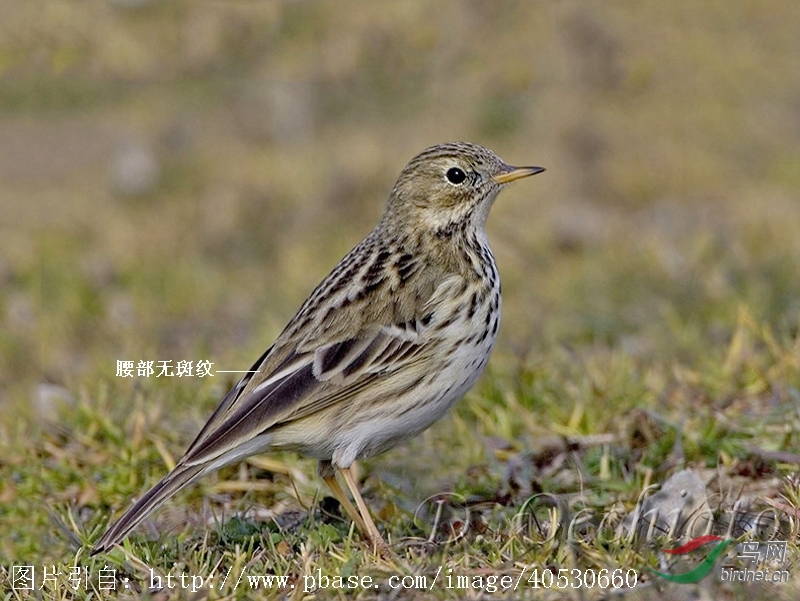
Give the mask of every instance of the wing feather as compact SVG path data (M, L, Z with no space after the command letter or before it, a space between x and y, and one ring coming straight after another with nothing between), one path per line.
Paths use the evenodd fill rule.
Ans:
M185 455L185 463L190 464L209 462L238 446L270 430L306 417L357 395L391 373L406 369L410 364L424 360L424 343L417 324L410 328L402 324L365 332L362 336L329 344L312 353L290 354L275 366L273 373L261 374L261 382L254 385L252 379L242 387L242 381L232 390L212 417L213 428L205 427ZM257 369L267 362L263 360L253 368Z
M254 374L247 374L227 395L180 462L186 464L212 463L235 448L271 431L329 408L338 403L358 403L368 387L383 394L400 393L408 386L408 375L416 375L415 365L426 360L432 331L430 303L461 279L438 268L423 268L417 263L415 254L404 255L402 279L390 268L386 252L369 252L371 260L363 261L364 249L359 246L315 290L274 344L253 366ZM341 285L345 282L367 278L392 280L389 298L384 291L366 290L357 300L348 296L349 287ZM327 311L319 310L322 303L330 305ZM374 243L368 237L361 245Z

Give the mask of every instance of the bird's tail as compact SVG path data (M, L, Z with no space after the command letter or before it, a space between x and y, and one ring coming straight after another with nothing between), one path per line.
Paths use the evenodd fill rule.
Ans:
M128 534L152 512L159 507L180 490L202 475L204 465L190 465L188 466L178 466L155 485L124 514L121 518L108 528L93 548L90 555L94 555L108 551L123 540Z

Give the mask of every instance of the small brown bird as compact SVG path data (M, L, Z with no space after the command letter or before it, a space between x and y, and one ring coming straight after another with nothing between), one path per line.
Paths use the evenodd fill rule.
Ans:
M274 343L225 397L176 466L103 534L91 554L106 552L127 536L142 520L185 486L221 467L269 450L292 450L319 460L319 472L343 508L376 550L388 550L369 512L350 469L355 459L377 455L418 434L440 419L472 386L488 362L498 332L501 310L500 280L485 231L485 222L496 196L505 184L544 171L541 167L511 167L486 148L466 143L448 143L425 149L403 169L391 193L384 214L373 231L343 258L311 294ZM340 472L355 501L357 510L339 485L334 472Z

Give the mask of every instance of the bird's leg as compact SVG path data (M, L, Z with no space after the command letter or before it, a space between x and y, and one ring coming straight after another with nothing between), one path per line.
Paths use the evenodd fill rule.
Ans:
M367 536L375 551L379 552L382 556L387 557L391 556L391 551L378 530L360 493L359 487L349 467L339 469L354 499L362 518L361 522L365 528L362 532Z
M363 533L367 533L367 527L358 512L340 486L335 476L335 472L332 468L330 461L319 461L318 473L326 483L336 499L359 530Z

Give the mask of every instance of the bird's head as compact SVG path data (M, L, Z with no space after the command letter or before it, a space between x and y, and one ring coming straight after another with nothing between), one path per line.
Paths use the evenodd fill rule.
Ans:
M483 228L492 203L503 186L513 181L542 172L543 168L534 166L514 167L504 163L494 152L474 144L458 142L438 145L426 149L411 160L401 173L391 193L386 212L394 224L401 223L413 228L421 228L437 232L448 232L459 226Z

